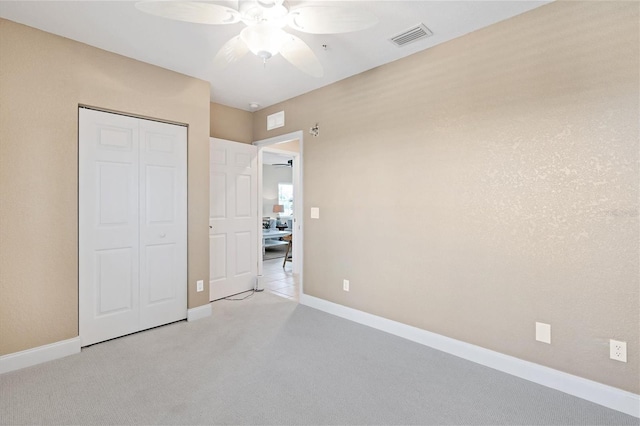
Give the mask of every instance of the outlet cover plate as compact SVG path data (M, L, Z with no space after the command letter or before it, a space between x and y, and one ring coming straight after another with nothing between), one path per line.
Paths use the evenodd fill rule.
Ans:
M202 280L198 280L196 284L197 288L197 292L202 292L204 289L204 281Z
M349 287L350 285L349 280L344 279L343 282L343 290L347 292L349 292Z
M627 342L619 341L611 339L610 342L610 358L622 362L627 362Z

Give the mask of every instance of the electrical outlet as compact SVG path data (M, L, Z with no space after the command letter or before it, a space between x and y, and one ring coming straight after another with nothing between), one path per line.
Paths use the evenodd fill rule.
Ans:
M627 346L626 342L618 341L611 339L610 342L610 357L611 359L623 362L627 362Z
M349 284L350 286L349 280L344 279L343 282L343 290L347 292L349 291Z
M197 292L202 292L204 289L204 281L202 280L198 280L196 284L197 290Z
M541 323L536 321L535 326L535 332L536 332L535 336L536 340L544 343L551 344L551 331L550 324Z

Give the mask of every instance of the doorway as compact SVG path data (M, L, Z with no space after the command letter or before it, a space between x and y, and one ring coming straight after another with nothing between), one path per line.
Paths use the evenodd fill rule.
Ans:
M262 215L258 259L259 286L279 296L298 301L302 292L303 209L302 174L303 138L302 131L299 131L277 137L254 142L258 149L258 193L259 210ZM289 245L288 239L292 239Z
M262 159L262 209L263 247L262 253L263 261L281 258L283 259L283 268L292 258L292 254L288 243L292 232L293 224L293 158L292 154L264 148Z

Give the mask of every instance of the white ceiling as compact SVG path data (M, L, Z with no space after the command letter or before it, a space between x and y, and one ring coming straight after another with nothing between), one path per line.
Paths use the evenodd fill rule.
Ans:
M249 103L256 102L263 108L321 87L444 42L543 5L550 1L406 1L402 0L384 1L355 0L349 1L289 1L289 6L325 3L365 8L377 15L381 22L372 28L359 32L334 35L313 35L286 29L306 42L315 52L324 68L324 77L316 78L309 76L295 68L279 56L272 57L264 68L260 58L250 54L221 71L212 69L213 57L225 42L240 32L244 24L217 26L174 21L146 14L135 8L133 1L1 1L0 17L21 23L148 63L211 82L211 101L250 111ZM422 22L435 33L429 38L398 48L387 39ZM228 1L219 3L234 5Z

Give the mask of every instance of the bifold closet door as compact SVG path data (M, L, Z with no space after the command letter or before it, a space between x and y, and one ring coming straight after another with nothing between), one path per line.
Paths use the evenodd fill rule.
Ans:
M186 317L186 128L120 115L79 108L79 335L84 346L181 319Z
M186 318L187 304L187 152L186 148L187 127L140 119L140 219L139 223L140 235L140 312L141 330Z

